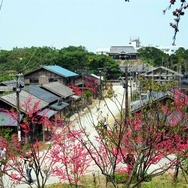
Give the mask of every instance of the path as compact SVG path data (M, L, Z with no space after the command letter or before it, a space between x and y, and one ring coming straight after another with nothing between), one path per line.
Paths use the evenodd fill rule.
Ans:
M99 101L95 101L93 105L90 107L91 113L88 113L88 109L86 107L83 111L78 114L73 115L70 119L70 122L73 122L76 129L77 127L78 129L80 122L85 126L87 127L87 131L90 133L92 138L95 134L95 130L92 125L94 123L96 124L98 120L98 118L100 114L104 117L107 117L107 120L109 120L112 118L107 107L108 106L113 114L117 114L119 112L118 109L115 104L117 102L115 98L113 100L106 98L105 99L105 103L103 100ZM117 96L118 101L122 101L123 99L124 94L124 90L122 86L120 85L115 85L113 88L115 93ZM57 177L51 177L47 180L47 184L50 184L59 182L59 181ZM18 185L17 184L16 188L25 188L30 187L26 183L22 183ZM36 179L35 176L34 172L32 170L32 176L34 180ZM34 183L32 186L33 187L35 187ZM92 118L91 116L92 113ZM8 178L7 181L8 183Z
M96 125L99 120L100 117L105 117L109 123L111 122L113 118L111 114L117 115L119 112L118 107L119 109L121 105L124 104L124 100L123 102L124 96L124 88L120 85L114 85L113 88L115 93L117 97L112 100L108 98L105 98L105 102L104 100L99 101L95 101L93 105L92 105L90 109L90 113L88 113L88 109L86 108L81 112L78 114L73 115L70 119L70 122L74 122L73 124L76 130L77 128L78 130L80 123L86 127L87 132L91 133L90 134L90 137L94 139L94 135L96 135L96 132L92 125L94 124ZM50 184L59 182L58 178L56 177L50 177L47 182L47 184ZM161 161L159 164L152 166L150 170L152 170L159 167L160 165L165 163L167 161ZM20 184L15 187L17 188L25 188L30 187L26 184ZM33 172L32 175L35 180L34 174ZM110 114L109 112L109 108L111 112ZM93 143L95 140L93 139ZM33 187L35 187L34 184ZM119 102L116 101L118 100Z

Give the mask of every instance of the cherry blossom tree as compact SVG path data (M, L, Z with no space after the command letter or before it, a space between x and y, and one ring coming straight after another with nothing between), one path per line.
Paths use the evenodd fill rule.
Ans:
M55 159L56 164L53 168L53 174L58 177L62 182L63 183L68 181L71 187L75 187L77 188L79 186L79 182L82 176L90 171L87 169L89 168L91 163L91 159L85 147L79 142L78 142L76 138L80 138L81 140L81 134L77 131L70 132L68 127L64 127L59 133L53 135L53 139L51 152L51 158Z
M182 16L186 15L185 14L186 9L187 11L188 5L188 1L186 0L169 0L169 4L163 11L164 14L167 12L165 11L172 10L172 14L174 18L174 21L170 23L170 25L174 30L173 42L172 45L175 45L177 33L179 32L179 24L181 20ZM129 0L125 0L125 2L129 2Z
M43 188L46 184L48 179L53 176L59 177L63 182L67 182L72 186L78 187L79 180L84 173L86 173L86 169L90 166L91 159L90 159L86 150L72 135L69 130L69 125L62 127L63 121L57 114L54 118L50 119L45 115L48 112L39 110L40 100L31 106L30 103L32 100L30 97L25 103L20 105L26 109L26 114L21 124L20 125L24 134L21 135L29 139L25 142L17 142L17 135L12 135L12 138L8 141L2 138L1 146L7 149L7 159L1 165L1 175L2 188L6 187L13 187L20 183L28 183L28 178L26 172L26 167L24 162L26 157L32 158L33 162L32 171L34 178L34 184L39 188ZM40 141L37 131L33 136L33 127L41 126L42 123L44 129L49 128L51 131L51 140L47 143ZM15 112L6 110L7 114L16 120L17 116L16 117ZM4 176L9 177L9 181L10 185L4 182ZM79 132L74 131L74 135L80 136ZM31 187L32 187L32 184L27 184Z
M9 141L3 140L6 144L5 149L6 147L6 153L7 159L3 166L2 173L2 177L9 177L9 182L12 182L11 186L13 185L15 186L20 183L27 183L28 179L26 171L25 160L26 156L32 159L33 163L32 170L36 180L34 183L38 188L44 188L46 182L52 174L51 173L51 168L54 163L54 159L49 157L50 152L51 144L46 144L45 142L41 142L36 131L33 131L35 125L35 129L42 124L49 127L56 126L55 122L47 118L45 113L39 116L40 111L39 110L40 100L33 105L29 105L32 100L33 99L29 98L26 103L20 105L26 109L26 114L20 126L24 134L21 135L27 139L26 143L24 139L23 142L17 142L17 135L12 135L12 137ZM11 117L15 117L15 121L17 116L14 116L14 113L6 111ZM9 187L6 183L4 187ZM31 188L32 186L30 183L29 185ZM34 133L35 132L35 136Z
M187 137L183 136L183 132L185 132L187 128L186 126L187 122L187 110L186 106L187 102L186 96L181 94L177 89L172 89L167 96L167 100L158 101L156 102L153 97L141 108L139 113L136 113L129 117L126 117L123 109L123 105L117 106L117 101L113 104L119 108L119 116L118 118L112 114L114 124L106 126L105 121L99 121L95 122L93 117L92 111L89 118L96 134L87 131L87 127L80 120L79 129L83 134L82 139L78 138L79 140L87 150L96 165L100 170L102 174L106 176L107 182L111 182L116 188L117 186L115 175L117 171L122 170L126 172L128 176L125 182L126 187L135 187L153 177L161 175L172 169L172 170L180 163L180 159L184 156L183 159L187 154ZM150 88L148 89L152 93L154 87L156 93L165 95L168 89L163 86L159 87L158 83L156 87L148 84ZM159 164L166 160L165 164ZM99 116L101 112L99 108ZM105 106L108 106L107 101ZM123 104L120 101L119 104ZM99 117L96 119L100 120Z
M175 44L177 34L179 31L179 24L182 17L183 15L184 17L185 12L188 7L188 2L185 0L178 0L180 1L174 0L170 0L170 2L169 6L162 12L166 13L167 10L172 9L173 9L172 13L174 18L174 22L169 24L171 25L170 26L174 29L173 44L174 46Z
M36 178L35 183L37 187L43 188L52 175L58 176L62 182L67 182L73 187L78 187L80 178L85 174L95 169L99 169L106 178L106 187L110 181L114 187L118 187L116 175L120 171L126 173L126 178L124 181L126 188L139 186L142 182L147 181L153 177L161 175L170 170L175 170L176 174L174 175L175 179L179 178L177 173L182 162L187 156L187 144L188 142L186 134L187 128L187 109L188 97L176 89L170 89L159 85L147 84L148 90L151 96L148 102L141 107L139 112L125 116L124 102L120 101L115 93L110 99L104 98L103 102L112 118L109 122L103 115L103 110L99 108L94 114L88 106L88 122L82 122L81 114L78 114L77 124L75 121L64 127L60 126L56 123L59 117L54 118L56 121L49 119L44 115L38 119L39 112L37 111L39 103L33 106L27 106L29 102L23 105L28 112L21 125L23 130L26 135L32 132L33 123L37 126L42 123L49 127L53 127L51 140L48 144L41 142L35 137L35 139L30 139L26 146L27 150L24 149L20 142L17 142L15 135L8 143L5 139L3 142L7 150L7 161L3 165L1 169L1 173L9 177L15 185L21 182L27 181L23 160L26 154L33 158L33 171ZM118 110L120 114L113 114L108 104L108 100L114 101L114 105ZM158 96L152 97L152 92L156 92L156 94L162 93L167 97L163 100L156 100ZM159 164L165 159L165 164ZM64 120L59 119L59 122Z

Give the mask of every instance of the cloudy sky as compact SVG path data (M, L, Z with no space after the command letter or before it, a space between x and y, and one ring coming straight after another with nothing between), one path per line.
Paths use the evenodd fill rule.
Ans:
M142 45L146 45L150 44L155 45L168 46L172 44L173 30L168 24L174 20L170 11L164 16L162 10L168 6L169 0L132 0L128 3L123 0L4 0L0 15L0 48L3 49L9 50L15 47L48 46L57 48L59 49L71 45L78 46L80 45L85 46L88 51L94 51L98 48L108 48L113 45L128 45L131 38L135 38L139 37ZM177 37L176 45L181 46L188 47L188 21L187 17L185 16L180 24L180 32Z

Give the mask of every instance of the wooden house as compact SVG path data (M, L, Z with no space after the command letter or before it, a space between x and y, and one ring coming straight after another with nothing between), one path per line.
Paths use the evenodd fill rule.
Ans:
M50 92L43 88L38 86L33 85L27 86L26 86L22 89L25 91L35 96L41 100L47 102L48 104L48 106L43 110L47 112L47 114L45 113L48 117L49 118L50 118L52 114L59 114L61 116L66 115L68 113L69 109L69 104L63 101L62 99L63 98L59 96L54 94L55 93ZM67 86L62 85L65 87ZM39 113L42 114L42 112ZM57 83L58 85L58 82Z
M152 81L162 83L160 84L165 84L165 83L170 81L171 82L176 82L176 85L179 85L182 77L184 76L182 74L172 70L163 66L162 66L155 68L151 69L144 73L139 76L141 76L145 78L151 79Z
M57 108L58 110L61 106L60 104L64 105L67 104L69 105L69 108L65 108L64 113L64 115L67 115L72 108L74 101L78 100L79 98L80 100L80 97L75 95L72 89L63 84L59 82L53 82L49 83L41 85L41 88L46 90L46 91L50 92L59 97L59 99L56 105L51 105L52 108Z
M25 85L41 85L53 82L59 82L65 85L67 85L73 82L73 84L78 76L78 74L66 69L56 65L51 65L53 66L43 66L38 69L32 71L28 73L24 74L24 79Z
M6 111L6 110L10 112L15 113L18 115L17 109L19 109L19 114L24 118L28 116L30 117L31 115L36 117L38 112L39 112L48 107L49 104L46 102L27 92L23 90L21 90L18 96L16 92L1 96L0 101L0 106L2 110L2 111ZM42 124L38 125L37 126L33 124L33 128L32 126L33 131L33 135L36 135L36 137L41 136L43 127ZM24 135L24 131L22 129L21 131L21 135ZM21 121L18 122L21 123ZM23 139L23 136L22 137Z

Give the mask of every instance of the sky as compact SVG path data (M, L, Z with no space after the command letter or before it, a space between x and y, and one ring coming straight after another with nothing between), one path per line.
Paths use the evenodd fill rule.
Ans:
M168 11L164 16L163 11L168 5L169 0L130 0L130 2L125 2L125 0L4 0L2 8L0 12L0 49L10 50L16 47L20 47L20 48L33 46L38 47L48 46L60 49L71 45L76 46L85 46L88 51L95 52L97 48L110 48L110 46L124 46L129 45L130 39L139 38L142 45L152 45L169 46L172 44L173 30L168 24L173 21L172 11ZM186 15L182 19L179 27L180 31L177 36L176 43L177 46L181 46L187 49L188 45L188 20Z

